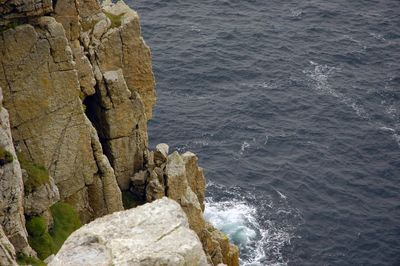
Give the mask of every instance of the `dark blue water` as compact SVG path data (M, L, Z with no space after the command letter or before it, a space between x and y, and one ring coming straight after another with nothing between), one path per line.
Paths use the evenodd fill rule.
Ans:
M179 151L190 150L198 154L208 180L207 217L228 234L241 247L242 265L400 265L400 0L279 1L253 0L172 0L132 1L128 3L141 14L143 35L152 49L154 69L157 81L158 102L149 129L151 146L163 141Z

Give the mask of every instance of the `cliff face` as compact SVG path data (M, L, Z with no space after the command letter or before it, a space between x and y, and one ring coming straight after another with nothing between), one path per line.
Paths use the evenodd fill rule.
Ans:
M57 231L56 216L51 207L59 201L70 204L77 212L83 223L113 212L123 210L122 193L136 205L155 200L166 195L180 204L188 217L190 226L200 238L209 261L216 265L223 262L232 265L238 265L238 252L236 247L229 245L228 239L214 230L203 218L205 179L194 154L168 154L168 146L159 144L156 151L148 151L147 121L152 117L152 109L155 103L155 83L152 70L150 50L141 37L138 14L121 1L115 4L106 1L100 5L96 0L60 0L52 2L45 0L9 0L0 2L0 85L3 89L3 103L0 107L0 231L4 230L0 247L0 260L15 260L16 253L36 257L30 246L34 245L39 257L46 253L37 249L33 231L26 230L25 223L39 217L45 224L41 237L48 232L55 235ZM14 249L7 248L8 240Z

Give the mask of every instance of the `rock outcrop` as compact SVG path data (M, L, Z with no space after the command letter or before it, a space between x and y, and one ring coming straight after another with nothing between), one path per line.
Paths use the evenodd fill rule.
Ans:
M208 265L201 243L195 233L191 230L185 214L177 203L166 198L158 200L133 209L108 215L98 219L84 226L73 233L67 240L56 256L49 262L48 266L84 265L103 266L110 265L165 265L176 266L180 265L195 266Z
M6 109L2 107L2 103L3 97L2 90L0 87L0 148L4 161L0 163L0 227L3 234L3 228L5 234L14 247L17 252L24 251L28 253L32 253L27 240L27 232L25 228L25 223L23 203L24 197L24 187L22 178L22 174L19 162L16 155L13 143L10 126L8 113Z
M5 234L1 226L0 227L0 261L1 265L9 265L11 266L18 265L16 262L16 255L14 247L9 241L9 240Z
M238 248L229 244L228 239L204 220L205 178L194 154L189 152L182 155L175 152L169 155L168 144L159 144L154 152L148 149L147 121L152 118L152 111L156 98L150 50L141 36L139 16L122 1L115 3L107 0L100 4L97 0L71 0L56 1L46 0L9 0L0 2L0 84L4 93L4 109L1 104L3 97L0 92L0 225L5 234L0 237L0 265L6 260L15 260L16 253L36 257L27 240L32 239L25 228L25 220L37 218L45 221L45 233L51 232L53 225L51 207L60 201L72 205L79 215L82 223L87 223L97 218L123 209L122 193L132 200L134 206L158 200L166 196L178 202L187 217L189 226L200 240L208 263L216 265L223 263L230 265L238 265ZM149 253L147 259L151 265L151 256L159 260L158 256ZM8 249L8 240L15 249ZM180 236L173 232L168 238ZM168 254L166 247L160 254Z
M168 155L169 147L165 144L159 144L156 151L153 155L154 162L150 162L148 174L142 174L146 188L146 197L148 201L164 196L164 195L178 202L188 217L190 228L195 231L201 241L209 263L215 265L223 263L229 265L239 265L239 252L237 247L230 244L226 235L219 231L204 219L205 178L202 170L198 165L198 159L196 155L188 151L182 155L177 152ZM132 191L136 193L138 189Z

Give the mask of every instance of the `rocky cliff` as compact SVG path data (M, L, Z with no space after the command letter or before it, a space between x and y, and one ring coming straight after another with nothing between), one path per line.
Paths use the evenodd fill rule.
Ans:
M167 196L179 203L188 218L190 228L195 231L201 242L209 263L218 264L238 265L238 251L225 236L210 225L203 219L205 186L205 181L202 169L198 167L196 155L189 153L181 155L175 152L169 155L168 145L158 145L155 151L148 150L147 122L152 116L152 109L155 103L155 82L152 70L150 50L141 36L139 16L122 1L112 3L108 1L100 3L95 0L1 0L0 6L0 86L4 89L0 95L0 231L0 264L12 265L18 256L20 263L39 258L43 259L49 255L57 252L68 235L80 225L114 212L129 208Z

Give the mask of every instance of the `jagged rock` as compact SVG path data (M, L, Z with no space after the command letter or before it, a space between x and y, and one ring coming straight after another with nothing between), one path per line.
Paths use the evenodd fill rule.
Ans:
M0 12L1 16L0 25L4 24L8 21L12 19L18 19L23 18L43 15L52 11L53 10L52 5L52 0L9 0L7 1L1 1L0 6Z
M101 210L103 210L103 214L111 213L117 211L123 210L121 190L120 192L114 172L114 171L107 157L104 155L103 150L98 137L96 129L91 125L88 118L85 119L90 126L91 146L93 150L94 157L96 161L99 171L97 175L95 175L96 181L90 186L91 192L89 196L96 194L99 195L95 205L91 199L92 206L99 206L98 208L94 208L95 211L101 213ZM98 205L99 201L101 202L100 205ZM100 215L95 216L99 217Z
M36 215L40 215L52 206L52 205L60 200L59 192L57 187L54 182L53 178L50 175L48 182L32 191L31 193L26 193L24 199L24 210L25 214L31 216ZM27 173L23 170L23 175Z
M115 171L119 186L123 190L128 190L130 186L130 178L138 171L144 168L146 151L148 146L147 125L147 120L151 118L151 111L155 101L155 84L151 66L150 50L145 44L140 35L139 19L136 13L121 1L115 4L108 2L103 3L103 13L94 12L91 18L87 17L86 22L91 21L94 25L91 35L82 34L81 37L89 55L97 83L95 97L87 100L89 118L95 125L104 144L105 152ZM113 21L111 25L108 16L113 16Z
M102 36L101 41L101 45L97 47L96 54L98 59L97 62L102 72L103 73L111 70L122 69L128 89L139 94L144 106L145 112L147 119L152 119L152 109L155 103L156 98L155 93L155 82L152 70L150 49L145 43L141 36L139 18L136 12L128 7L122 0L114 4L109 1L103 3L102 9L107 12L119 18L121 26L110 29L107 33Z
M159 199L165 196L165 191L163 183L163 173L161 173L161 176L157 174L157 171L153 170L150 175L148 183L146 187L146 198L147 202L151 202L157 199Z
M156 145L156 150L161 153L164 157L166 159L167 159L169 151L169 147L168 145L164 143L159 143L161 144Z
M0 226L0 264L2 265L13 266L17 266L16 259L16 255L14 247L9 241L4 232L2 228L2 226Z
M2 105L0 101L0 147L11 154L13 158L12 162L9 162L0 167L0 227L2 227L8 239L13 245L17 252L20 252L24 250L31 252L27 238L27 233L25 227L25 222L23 205L24 191L21 168L16 155L11 134L8 111L2 107ZM0 87L0 95L2 95L2 91Z
M83 48L78 40L73 40L75 41L70 41L71 48L73 53L74 59L78 73L79 82L81 90L84 96L89 96L94 94L95 90L94 86L96 85L96 81L94 77L93 69L88 58L84 53L84 49Z
M198 166L198 159L196 155L191 152L187 152L182 155L182 157L185 163L186 175L188 182L189 185L194 193L196 193L199 202L201 206L202 211L204 211L205 206L204 205L205 195L205 191L206 183L202 168Z
M72 234L66 241L56 256L49 262L48 266L87 265L150 265L169 265L173 266L180 265L207 265L206 258L200 242L195 233L189 229L189 225L184 213L178 204L171 200L164 198L148 204L122 212L118 212L98 219L82 227Z
M105 186L101 186L99 194L110 198L104 200L108 202L107 212L122 209L122 201L112 202L120 194L117 185L113 189L112 175L107 176L103 174L108 172L99 169L107 158L94 154L91 124L85 115L79 96L80 87L76 67L71 50L62 25L50 17L41 17L35 21L35 26L26 24L4 31L0 40L0 64L2 65L0 73L0 85L5 88L5 106L9 109L13 132L14 142L28 159L40 165L46 166L59 189L61 199L69 199L78 203L77 199L88 200L87 187L93 184L95 178L100 178ZM86 215L93 213L102 213L101 209L96 211L97 206L90 206L89 202L84 202L78 207L83 223L95 217Z
M137 92L131 92L127 87L122 70L119 69L114 71L108 71L103 74L99 73L100 79L97 77L99 84L98 91L91 101L87 100L87 105L89 117L96 127L100 137L103 141L106 153L114 169L118 184L122 190L128 190L130 186L130 178L144 166L144 156L147 146L147 128L143 106Z

